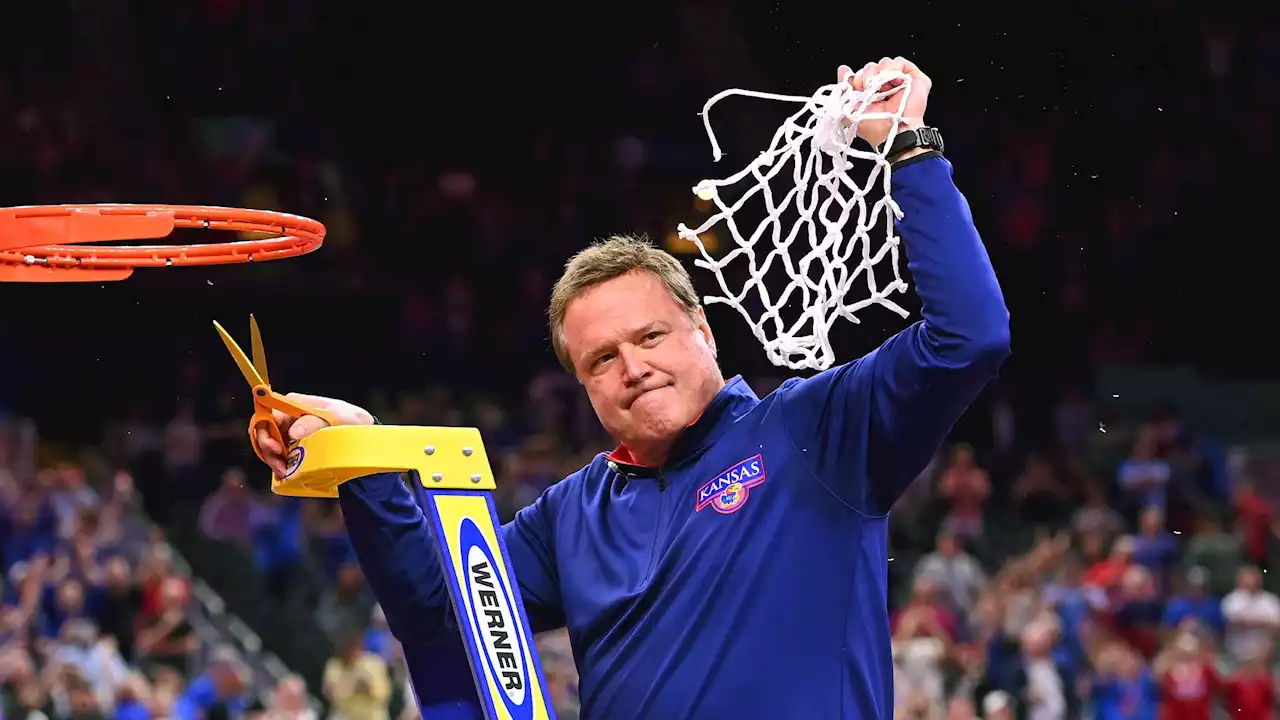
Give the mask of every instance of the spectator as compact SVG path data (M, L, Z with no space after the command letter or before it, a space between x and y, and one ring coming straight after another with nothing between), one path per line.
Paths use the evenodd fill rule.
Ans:
M1140 655L1122 643L1111 643L1100 652L1091 692L1096 718L1100 720L1154 720L1160 697L1159 689L1150 671L1143 666Z
M261 720L317 720L315 711L309 707L305 684L302 678L296 675L289 675L279 682L274 689L269 707L261 716Z
M1235 720L1271 720L1274 716L1274 709L1276 704L1275 679L1267 661L1272 648L1267 648L1242 661L1235 671L1223 684L1225 706Z
M178 579L170 578L161 586L160 601L161 605L157 613L146 619L137 635L136 646L138 654L153 670L166 671L179 676L187 672L192 653L197 649L198 643L194 629L187 619L185 610L188 600L187 588Z
M151 673L154 679L148 707L150 714L154 717L173 717L179 710L179 704L182 700L188 688L184 687L183 678L175 672L169 671L156 672L154 669ZM196 684L192 683L191 687L197 689Z
M1014 509L1025 519L1035 525L1057 524L1062 518L1067 506L1068 492L1056 474L1051 463L1043 456L1033 453L1027 459L1023 470L1015 481L1012 490Z
M52 701L48 696L29 653L19 646L9 645L0 649L0 682L4 691L0 698L3 702L3 714L5 718L22 718L26 720L48 720L56 715Z
M308 506L310 510L307 525L311 533L311 540L316 549L325 575L331 582L336 581L341 567L355 561L354 549L345 528L345 521L336 504L326 506L316 503Z
M229 468L223 473L220 487L204 501L199 518L200 529L205 535L214 540L247 548L252 541L254 532L251 521L256 505L252 493L246 488L244 472L237 468Z
M896 626L910 616L916 618L911 622L912 627L923 626L930 630L939 629L945 634L948 641L954 640L957 634L958 621L956 617L939 598L938 588L934 580L928 577L920 577L915 580L910 601L891 620L896 635Z
M164 461L167 474L171 481L177 483L194 483L198 474L203 442L201 430L196 418L194 402L187 400L180 403L177 412L164 429Z
M1077 671L1085 656L1084 639L1092 631L1096 613L1107 607L1108 599L1106 592L1098 588L1082 584L1080 561L1077 557L1069 555L1064 557L1059 565L1056 581L1046 586L1042 594L1044 604L1055 611L1060 627L1060 646L1066 652L1071 671Z
M1150 570L1157 585L1163 592L1169 588L1169 573L1177 563L1180 555L1180 550L1172 534L1166 531L1164 523L1164 510L1153 506L1143 510L1139 517L1139 533L1134 539L1133 560Z
M1158 456L1158 439L1153 428L1145 427L1139 433L1133 444L1130 456L1119 468L1119 484L1129 501L1140 510L1150 507L1164 508L1166 504L1166 496L1171 474L1171 469L1168 463Z
M334 709L333 720L387 720L389 716L389 702L391 694L391 684L387 666L378 656L363 649L361 634L349 631L339 644L339 653L325 665L323 690Z
M1066 720L1071 704L1068 700L1068 694L1074 694L1072 676L1053 659L1051 652L1055 628L1050 624L1039 622L1030 624L1021 635L1022 661L1015 686L1018 690L1015 694L1020 700L1025 711L1021 714L1028 720Z
M1065 389L1054 411L1053 422L1056 437L1060 448L1069 455L1081 455L1086 449L1090 433L1095 431L1094 425L1095 411L1089 398L1078 384L1070 384Z
M938 537L936 550L920 560L917 566L917 577L928 578L938 586L953 611L963 618L971 612L979 591L987 581L979 563L961 548L961 539L946 529Z
M115 708L117 688L123 685L128 675L128 667L117 651L112 638L99 638L93 623L83 620L71 620L64 624L57 644L49 654L49 662L46 669L54 675L66 679L74 677L92 691L97 700L97 707L104 712Z
M119 556L110 558L106 565L97 616L99 627L104 636L113 638L120 655L128 662L133 662L135 641L134 633L142 606L142 592L133 580L127 560Z
M1134 539L1128 535L1116 539L1107 557L1096 562L1085 572L1084 583L1105 590L1109 590L1119 584L1125 573L1131 566L1134 549Z
M75 720L107 720L107 715L101 708L91 686L78 674L68 671L52 682L51 696L54 700L54 707L59 717Z
M364 576L358 564L353 562L345 564L340 570L337 581L321 598L316 618L320 625L330 637L342 637L359 628L363 628L371 611L373 604L364 581Z
M22 494L16 508L8 508L0 518L3 522L5 568L7 573L19 562L35 565L48 558L53 552L56 539L56 533L54 516L37 493L27 491Z
M1244 552L1249 561L1260 567L1267 565L1274 516L1269 503L1257 492L1252 482L1242 480L1236 484L1234 501L1237 521L1237 531L1244 542Z
M1186 562L1191 565L1203 568L1207 574L1208 591L1212 596L1223 597L1233 589L1242 560L1240 537L1224 532L1221 522L1211 515L1200 518L1196 532L1187 545Z
M380 604L375 604L370 613L369 625L365 631L363 642L364 650L377 655L390 665L398 649L396 641L387 624L385 613Z
M1117 595L1113 603L1112 624L1115 634L1146 660L1154 658L1159 648L1159 628L1164 612L1163 599L1152 575L1147 568L1134 565L1126 570Z
M173 710L174 720L203 720L216 717L236 718L242 716L245 711L247 670L235 659L221 652L221 657L215 658L204 672L195 678L174 705Z
M94 529L81 527L74 531L69 538L60 538L53 559L51 579L72 579L89 585L100 581L99 553L107 550L99 539L95 537Z
M1162 718L1169 720L1212 720L1212 704L1218 690L1218 678L1212 663L1212 655L1202 646L1202 642L1192 631L1180 631L1154 661L1154 674L1161 686Z
M1225 649L1237 663L1244 663L1261 658L1268 660L1280 628L1280 600L1273 594L1263 589L1261 572L1255 567L1244 567L1238 573L1236 589L1224 598L1221 605L1226 624Z
M84 586L77 579L65 578L58 585L49 587L46 591L43 606L40 634L43 639L51 639L59 636L62 627L66 620L91 617L86 606Z
M570 720L576 720L580 712L577 687L578 678L567 631L542 633L537 640L537 647L547 678L549 693L558 716Z
M144 551L137 579L142 592L142 614L145 622L161 612L163 607L162 595L166 586L173 593L188 593L190 589L185 581L174 572L172 566L172 550L162 542L155 542Z
M268 492L254 508L251 519L255 563L271 597L278 602L283 602L299 570L303 555L302 501L297 498L287 498Z
M977 465L972 446L961 443L953 447L946 467L942 472L939 482L939 495L951 502L950 511L945 522L951 533L966 538L975 538L982 535L984 504L990 493L990 484L987 472Z
M71 463L59 463L50 474L50 486L48 492L48 500L59 534L65 536L70 535L78 517L83 511L96 508L99 501L97 493L85 485L85 475L82 469Z
M150 689L146 680L140 673L131 672L119 688L115 710L114 720L151 720L152 712L149 707L150 699Z
M1167 636L1172 636L1179 631L1207 631L1213 638L1221 640L1225 631L1226 623L1222 609L1222 603L1208 592L1208 573L1203 567L1193 567L1186 573L1184 585L1186 591L1171 598L1166 607L1162 622L1162 632Z
M945 701L943 669L942 665L950 650L950 640L947 632L938 621L938 616L925 605L918 605L907 608L900 617L893 635L896 706L908 708L907 716L912 716L914 706L921 706L927 709L940 707Z

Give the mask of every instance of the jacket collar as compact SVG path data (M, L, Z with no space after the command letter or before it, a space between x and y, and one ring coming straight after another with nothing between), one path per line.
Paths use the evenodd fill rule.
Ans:
M759 403L759 399L740 375L730 379L695 420L681 432L674 444L664 467L678 466L688 459L699 454L727 429L733 421L744 415ZM639 475L655 474L660 468L647 467L638 463L630 449L624 445L620 445L605 456L614 470Z

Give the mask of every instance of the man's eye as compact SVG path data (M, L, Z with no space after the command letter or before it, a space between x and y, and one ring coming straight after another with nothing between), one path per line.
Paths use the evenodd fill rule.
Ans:
M646 343L650 343L659 339L663 334L659 331L655 331L647 334L644 338Z

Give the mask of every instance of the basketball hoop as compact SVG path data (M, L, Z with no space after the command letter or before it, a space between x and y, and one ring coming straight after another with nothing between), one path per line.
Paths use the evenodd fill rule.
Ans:
M702 257L694 265L714 272L723 295L705 297L704 302L727 304L744 316L773 365L795 369L825 370L835 361L829 335L836 318L859 322L856 313L876 303L906 318L907 312L888 297L907 290L899 271L899 239L894 234L894 222L903 214L890 195L890 173L885 151L860 150L853 146L859 121L888 119L892 124L884 148L890 148L902 124L912 78L896 71L869 78L863 92L845 82L824 86L811 96L794 96L733 89L716 94L706 104L701 115L717 162L723 156L710 125L709 110L719 100L735 95L803 104L802 108L783 122L767 148L741 170L725 179L702 181L692 189L699 198L713 202L718 210L694 230L680 223L678 234L696 245ZM722 222L737 245L719 260L711 255L699 236ZM768 216L745 236L734 216L755 198ZM739 290L731 290L722 270L741 258L750 276ZM772 269L784 271L791 283L771 292L763 279ZM887 257L892 268L893 280L880 288L872 269ZM899 97L895 112L867 112L869 104ZM736 201L728 205L719 192L744 182L748 185ZM858 180L849 173L855 160L871 162L866 179ZM799 319L785 322L780 313L789 302L799 306ZM752 292L763 309L756 318L743 304ZM856 299L851 291L861 276L867 295ZM784 192L769 187L776 178L794 184ZM792 258L793 247L799 251L801 234L808 243L802 258ZM783 212L799 215L789 229L783 228ZM884 196L870 203L867 196L879 187Z
M314 251L322 245L326 230L319 221L281 212L206 206L123 204L92 204L0 208L0 282L46 282L113 281L128 278L134 269L144 267L204 266L267 261L298 256ZM174 245L98 245L103 243L164 238L178 228L241 232L258 232L272 235L268 238L204 244Z

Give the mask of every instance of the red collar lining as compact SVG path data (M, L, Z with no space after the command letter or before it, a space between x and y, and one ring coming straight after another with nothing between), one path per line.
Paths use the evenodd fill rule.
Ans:
M636 467L641 467L652 468L653 466L645 465L637 461L635 456L631 449L621 444L606 455L606 459L615 462ZM686 426L686 430L693 427L700 419L705 412L700 414L693 421Z

